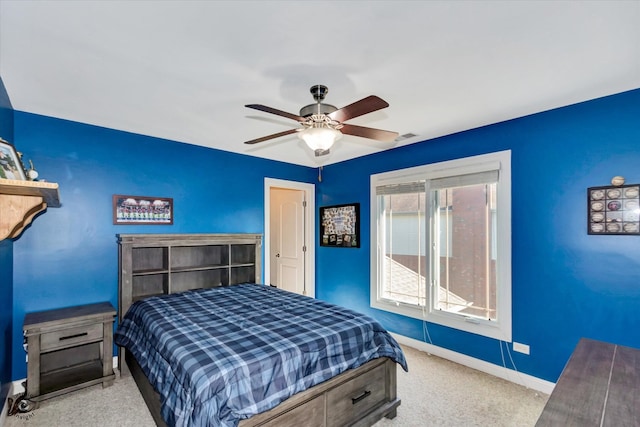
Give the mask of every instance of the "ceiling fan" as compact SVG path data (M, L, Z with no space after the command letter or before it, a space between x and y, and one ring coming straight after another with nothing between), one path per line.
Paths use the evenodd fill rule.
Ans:
M302 108L299 115L289 113L273 108L259 104L244 105L246 107L274 114L297 121L303 126L248 141L244 144L255 144L275 138L297 133L299 138L304 140L310 148L314 151L316 156L322 156L328 154L333 143L345 134L386 142L391 142L398 137L399 133L343 123L347 120L388 107L389 103L376 96L372 95L339 109L334 106L322 102L328 92L328 88L323 85L313 85L310 90L316 103L308 105Z

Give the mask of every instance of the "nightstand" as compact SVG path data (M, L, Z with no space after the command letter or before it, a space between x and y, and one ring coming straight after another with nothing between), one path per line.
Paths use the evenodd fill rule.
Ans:
M25 314L23 331L27 341L27 349L28 353L26 395L27 399L36 402L100 383L105 387L113 384L115 377L113 369L113 324L116 311L109 302L100 303Z

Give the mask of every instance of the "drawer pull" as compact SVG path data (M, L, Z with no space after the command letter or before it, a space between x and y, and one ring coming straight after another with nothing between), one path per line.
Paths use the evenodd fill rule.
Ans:
M356 397L351 399L352 400L352 404L354 405L356 404L367 397L371 394L371 391L367 390L360 395Z
M89 335L88 334L88 332L84 332L82 333L76 334L59 338L60 341L76 338Z

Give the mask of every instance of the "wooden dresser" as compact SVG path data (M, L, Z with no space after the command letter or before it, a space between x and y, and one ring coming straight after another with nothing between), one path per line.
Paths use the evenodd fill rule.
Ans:
M537 427L550 426L578 426L582 427L597 426L640 426L640 350L608 343L583 338L579 342L566 365L536 425Z
M113 367L113 324L116 311L109 302L100 303L25 314L23 331L27 341L28 360L27 367L27 399L36 402L100 383L104 386L111 385L115 378Z

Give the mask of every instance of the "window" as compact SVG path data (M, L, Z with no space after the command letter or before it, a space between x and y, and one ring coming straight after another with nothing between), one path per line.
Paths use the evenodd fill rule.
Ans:
M371 176L372 246L371 303L373 307L482 335L511 342L511 224L510 151L490 154L384 173Z

